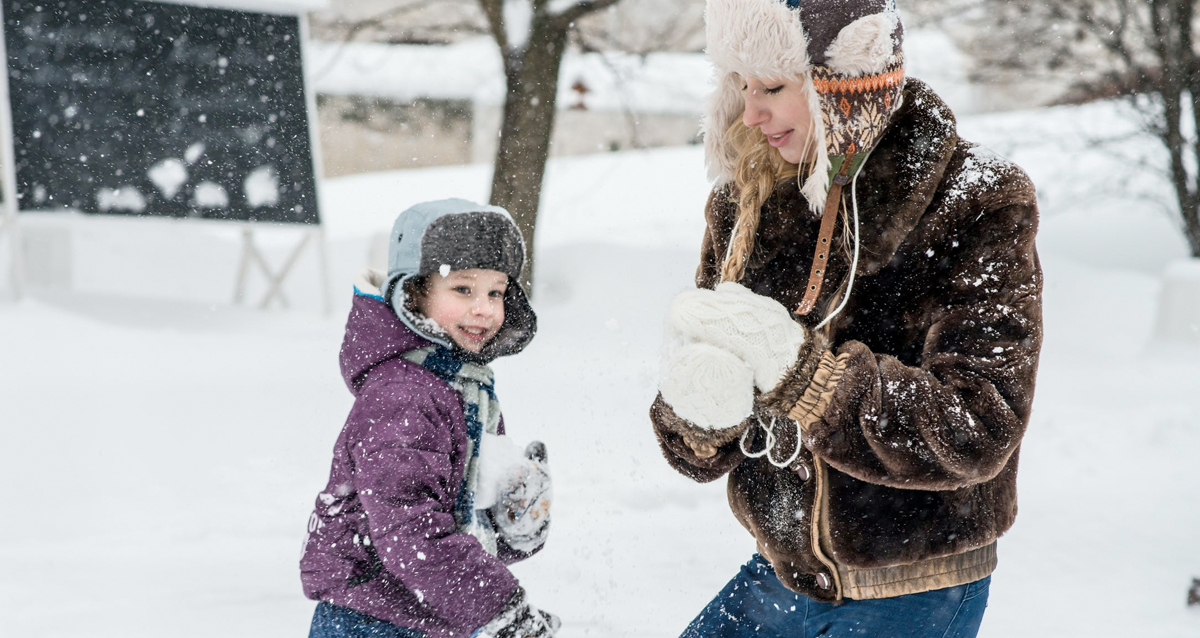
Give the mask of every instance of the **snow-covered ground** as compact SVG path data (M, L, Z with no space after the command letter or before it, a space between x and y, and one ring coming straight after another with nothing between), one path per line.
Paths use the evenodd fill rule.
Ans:
M326 476L333 442L352 400L338 376L336 359L353 273L366 264L373 235L386 230L396 213L415 201L444 196L486 197L488 169L472 166L347 177L322 184L335 310L323 317L314 259L307 253L284 288L296 310L266 312L230 306L240 235L224 225L109 219L29 220L26 228L69 227L73 243L74 291L40 289L18 304L0 298L0 475L10 495L0 527L0 637L305 636L313 604L300 595L297 562L305 521ZM1039 186L1044 218L1039 243L1046 275L1046 339L1033 418L1023 447L1018 521L1002 542L983 637L1184 637L1200 635L1200 609L1185 608L1186 589L1200 570L1200 348L1153 340L1154 313L1163 270L1187 250L1161 206L1164 184L1136 171L1123 183L1108 177L1156 149L1140 137L1120 145L1121 160L1089 143L1081 132L1121 133L1120 109L1104 105L967 119L962 131L1026 166ZM539 240L537 306L542 331L525 354L497 363L498 389L513 434L547 441L556 482L555 526L546 551L515 569L534 602L564 617L563 637L674 637L753 551L753 542L728 512L722 483L698 486L673 473L660 456L645 414L655 391L661 316L671 295L691 284L706 192L700 148L680 148L556 160L550 168ZM262 234L267 257L281 261L294 237L281 229Z

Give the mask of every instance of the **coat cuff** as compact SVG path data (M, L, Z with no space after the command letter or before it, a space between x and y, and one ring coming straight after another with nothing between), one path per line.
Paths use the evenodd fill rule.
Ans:
M845 372L849 358L848 354L833 355L831 351L825 351L809 384L804 393L788 413L788 417L797 422L806 435L809 431L810 427L822 419Z
M748 420L738 427L738 432L724 445L716 446L717 452L713 457L699 458L683 438L684 434L696 434L699 429L674 413L670 406L659 395L651 407L650 412L651 421L663 453L669 464L678 471L688 477L699 482L707 482L717 479L738 465L745 458L736 442L741 431L750 424ZM719 440L710 438L702 442L709 442Z
M777 417L785 417L798 422L803 432L807 432L809 427L822 418L844 374L849 355L834 355L830 349L832 344L828 338L821 334L809 332L809 337L799 351L796 363L785 374L783 379L776 388L760 397L760 404L767 414Z
M785 418L807 389L820 362L822 354L830 349L832 342L823 334L806 331L806 339L798 351L795 363L784 373L783 377L774 389L759 396L758 407L771 417Z
M655 422L663 431L677 435L687 441L709 445L715 448L719 448L737 440L749 425L751 417L732 427L721 429L711 429L698 426L686 419L677 415L674 410L659 394L652 408L652 417Z

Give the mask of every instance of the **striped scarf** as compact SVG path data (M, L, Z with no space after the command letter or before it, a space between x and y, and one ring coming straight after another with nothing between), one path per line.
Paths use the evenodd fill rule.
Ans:
M498 550L495 530L487 516L479 516L474 506L478 482L478 459L482 433L497 434L501 410L494 391L493 372L488 366L461 360L452 350L436 345L405 352L403 358L425 368L446 382L462 396L468 438L464 478L453 511L458 530L476 537L489 554L496 555Z

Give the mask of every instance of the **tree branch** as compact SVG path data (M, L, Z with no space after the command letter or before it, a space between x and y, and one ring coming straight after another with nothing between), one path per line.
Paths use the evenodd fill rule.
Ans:
M554 15L553 19L564 28L586 15L605 9L615 4L619 0L581 0L571 5Z

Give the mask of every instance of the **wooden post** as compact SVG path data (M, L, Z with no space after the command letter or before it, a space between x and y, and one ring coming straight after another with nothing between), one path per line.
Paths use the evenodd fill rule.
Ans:
M308 245L314 242L318 266L318 274L323 313L327 315L331 312L328 282L328 270L323 229L317 227L306 231L278 269L273 269L259 248L255 240L256 225L248 223L242 229L243 249L239 264L233 300L235 304L241 304L246 298L246 284L252 269L258 271L266 281L267 289L264 295L257 305L261 309L267 309L273 300L277 300L279 305L284 308L289 308L290 304L283 291L283 284Z
M10 244L10 260L9 277L13 295L18 300L22 298L24 291L24 267L23 248L18 224L17 213L16 178L12 115L8 81L7 46L5 35L3 5L0 3L0 55L4 56L5 64L0 79L0 163L4 164L0 177L0 190L3 200L0 210L0 243L6 234Z
M317 108L315 92L308 84L308 77L306 72L302 78L307 105L308 125L314 181L313 188L318 201L312 203L320 213L321 182L323 178L323 158L317 119ZM324 229L318 219L318 226L312 231L315 236L319 270L318 274L321 293L323 314L327 316L332 315L332 306L325 235ZM302 61L302 69L310 69L307 51L310 32L308 13L300 13L299 18L300 46Z

